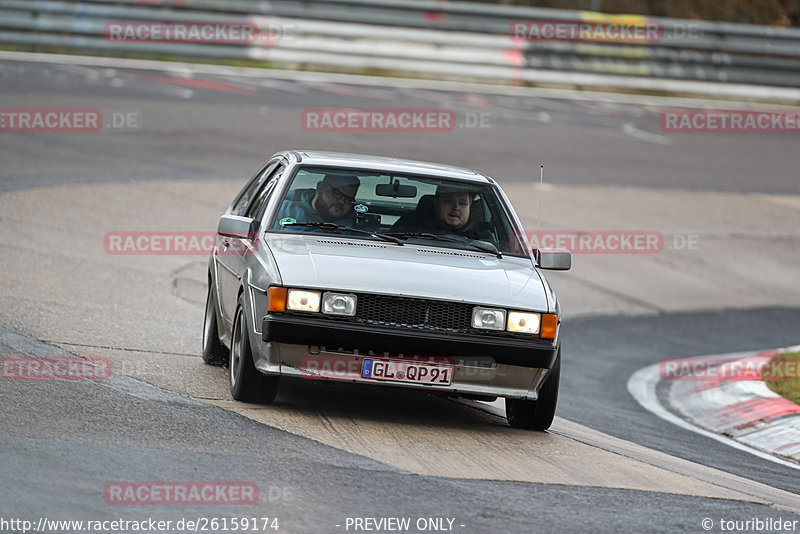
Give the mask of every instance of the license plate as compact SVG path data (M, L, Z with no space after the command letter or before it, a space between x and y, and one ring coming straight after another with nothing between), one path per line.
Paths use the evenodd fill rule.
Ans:
M432 362L423 362L403 360L368 358L364 358L362 365L361 377L369 379L397 382L406 382L440 385L451 385L455 367L450 364L444 364Z

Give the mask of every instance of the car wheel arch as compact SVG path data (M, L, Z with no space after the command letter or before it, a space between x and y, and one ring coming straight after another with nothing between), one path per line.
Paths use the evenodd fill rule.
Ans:
M249 325L248 332L252 336L251 344L260 342L260 333L259 324L255 315L255 303L252 292L261 290L250 283L252 274L251 269L247 268L242 274L237 294L237 309L238 303L241 300L243 307L243 314Z

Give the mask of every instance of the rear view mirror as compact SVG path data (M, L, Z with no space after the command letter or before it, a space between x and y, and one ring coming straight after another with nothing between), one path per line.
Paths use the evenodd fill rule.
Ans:
M401 185L399 182L395 181L393 183L376 185L375 195L380 196L398 198L414 198L417 194L417 187L409 185Z
M257 236L260 226L259 221L243 217L230 215L223 215L220 219L217 232L220 236L252 240Z
M569 270L571 267L571 255L570 251L566 249L550 248L545 248L541 249L535 249L533 250L537 265L542 269L551 270Z

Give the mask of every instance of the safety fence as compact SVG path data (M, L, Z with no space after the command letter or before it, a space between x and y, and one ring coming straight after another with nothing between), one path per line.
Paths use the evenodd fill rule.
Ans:
M475 3L420 0L306 0L86 0L74 1L0 0L0 45L36 46L106 54L150 54L177 57L249 60L293 68L322 68L367 71L372 70L428 76L542 84L637 86L636 80L702 81L800 88L800 30L750 25L606 15L596 13Z

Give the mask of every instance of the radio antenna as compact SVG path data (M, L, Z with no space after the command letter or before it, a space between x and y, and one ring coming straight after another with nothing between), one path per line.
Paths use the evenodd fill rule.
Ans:
M538 229L541 238L541 229L542 209L542 205L543 183L543 165L540 165L540 177L539 200L539 218Z

